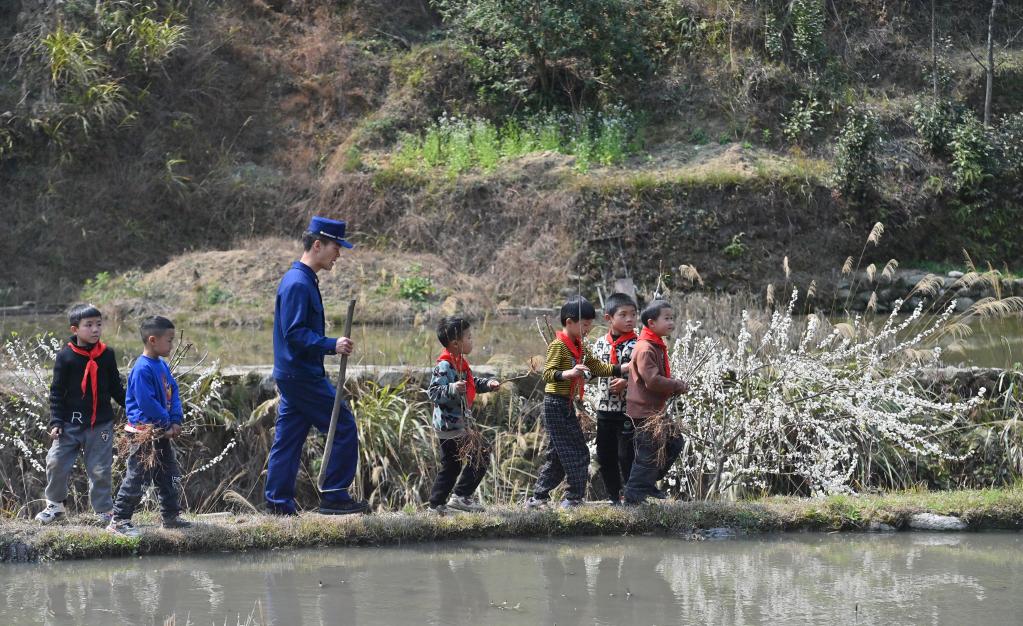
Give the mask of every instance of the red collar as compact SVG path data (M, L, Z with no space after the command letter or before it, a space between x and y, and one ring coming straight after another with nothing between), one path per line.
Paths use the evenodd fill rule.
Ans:
M85 367L81 384L83 399L87 391L91 386L92 397L92 413L90 422L90 426L94 426L96 420L98 405L98 363L95 361L106 351L106 345L101 342L97 342L90 350L86 350L78 346L73 342L69 342L68 346L74 353L79 355L88 359ZM91 385L89 383L91 378Z
M669 378L671 377L667 347L662 337L659 336L648 328L644 326L639 336L639 340L644 340L649 342L658 347L662 350L665 376Z

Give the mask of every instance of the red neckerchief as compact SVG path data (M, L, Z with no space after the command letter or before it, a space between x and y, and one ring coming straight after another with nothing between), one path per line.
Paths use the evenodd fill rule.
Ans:
M665 343L662 338L648 328L644 326L639 336L639 340L644 340L648 341L654 345L660 347L662 351L664 361L665 377L671 378L670 368L666 344Z
M471 408L477 393L474 379L468 362L462 354L456 357L445 348L437 359L437 362L446 361L452 365L457 373L461 374L465 373L467 407Z
M584 358L581 340L571 338L563 331L556 332L556 338L562 342L568 349L570 353L575 360L576 365L583 363ZM572 389L570 397L576 393L576 388L578 385L578 396L581 401L584 396L585 380L574 379L571 381Z
M95 360L103 354L106 349L106 345L101 342L97 342L89 351L75 345L72 341L67 344L73 352L88 359L81 383L81 389L84 398L89 385L89 380L91 376L92 406L92 411L90 427L94 426L96 420L98 404L98 364Z
M622 335L615 340L609 330L605 340L611 345L610 360L610 364L618 364L617 346L630 340L637 339L637 335L634 331L630 331Z

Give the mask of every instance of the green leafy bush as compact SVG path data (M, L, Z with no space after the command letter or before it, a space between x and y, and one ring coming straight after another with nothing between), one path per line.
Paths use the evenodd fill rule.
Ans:
M826 14L823 0L793 0L791 5L792 41L793 48L800 60L809 65L815 65L824 59L826 50L824 35L826 27Z
M880 165L877 158L877 150L880 143L879 125L876 116L868 111L850 110L848 118L839 135L836 146L834 184L842 195L849 198L863 198L873 186L880 173Z
M995 131L995 142L999 153L1002 169L1011 174L1023 174L1023 112L1019 112L1004 117Z
M433 0L434 4L446 22L474 48L482 65L480 72L490 78L491 86L516 97L533 94L547 104L565 95L568 101L583 91L594 92L646 71L650 67L644 40L648 12L644 5L626 0Z
M790 142L799 142L812 136L820 130L822 122L830 114L822 102L814 93L810 93L793 102L788 114L784 116L782 128L783 133Z
M949 154L949 149L956 126L962 121L964 112L961 106L949 101L936 101L932 99L919 99L914 105L911 117L911 122L934 156L945 156Z
M992 145L987 131L977 117L971 113L967 113L953 131L950 146L952 154L952 170L957 189L962 192L976 192L991 175L992 165Z

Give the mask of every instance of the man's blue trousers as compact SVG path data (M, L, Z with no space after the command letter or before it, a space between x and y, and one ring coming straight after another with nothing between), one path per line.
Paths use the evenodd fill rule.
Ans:
M295 486L303 447L310 428L314 426L323 433L328 431L336 389L327 378L308 380L278 378L275 382L281 395L273 442L269 455L266 481L265 496L269 509L279 513L295 513L297 509L295 501ZM351 501L348 490L354 479L358 458L358 435L354 416L345 401L341 407L321 501L323 506Z

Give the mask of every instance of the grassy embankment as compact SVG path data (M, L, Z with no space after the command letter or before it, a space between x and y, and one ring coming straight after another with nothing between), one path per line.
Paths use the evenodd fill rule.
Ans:
M834 496L823 499L780 497L733 503L666 503L634 508L591 506L572 512L555 511L526 512L517 507L495 507L483 514L463 514L439 517L426 513L389 513L355 517L333 518L312 514L287 519L255 514L224 514L200 517L194 530L168 531L146 525L154 520L141 517L144 533L133 540L108 533L85 517L74 518L68 523L46 528L22 520L0 523L0 553L4 561L60 560L196 552L215 552L263 549L387 544L471 538L533 538L559 536L653 534L699 539L701 530L726 527L741 533L792 531L865 531L875 522L906 530L912 515L926 512L959 517L970 530L1023 529L1023 486L1014 488L939 492L921 491L859 496Z

